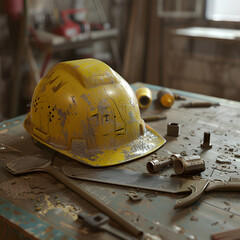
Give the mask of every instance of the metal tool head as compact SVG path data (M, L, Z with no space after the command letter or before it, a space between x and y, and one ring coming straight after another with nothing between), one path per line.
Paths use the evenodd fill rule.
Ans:
M10 172L15 175L20 174L36 171L42 171L47 168L51 164L51 160L49 158L45 158L41 155L36 155L32 156L26 156L19 158L13 160L7 163L6 164L5 168Z
M80 213L78 215L79 218L83 219L86 223L92 227L97 228L102 225L108 222L109 221L109 217L102 213L98 213L92 216L90 216L90 217Z

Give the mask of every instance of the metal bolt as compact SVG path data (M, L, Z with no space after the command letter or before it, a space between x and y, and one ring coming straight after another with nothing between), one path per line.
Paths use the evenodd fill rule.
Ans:
M202 145L201 143L201 148L205 148L208 149L212 148L212 145L210 143L210 136L211 136L210 132L204 132L204 137Z

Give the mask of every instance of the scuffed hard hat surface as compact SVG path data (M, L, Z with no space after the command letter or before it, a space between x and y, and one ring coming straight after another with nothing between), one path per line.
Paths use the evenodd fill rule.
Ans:
M141 119L137 101L134 93L128 83L112 69L103 62L93 59L80 60L60 63L55 66L43 77L34 91L30 113L25 121L25 129L35 138L46 145L68 156L86 164L93 166L106 166L113 165L132 160L145 155L155 150L164 144L165 140L157 133L149 127L145 128L145 122Z

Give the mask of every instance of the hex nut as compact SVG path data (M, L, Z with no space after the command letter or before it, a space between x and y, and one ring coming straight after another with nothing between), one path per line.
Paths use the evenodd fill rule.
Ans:
M184 156L174 159L173 163L173 167L176 174L179 175L186 173L196 173L201 172L205 170L205 161L198 155L194 155L192 156Z
M178 123L168 123L167 128L167 135L169 136L178 137L180 134L180 124Z

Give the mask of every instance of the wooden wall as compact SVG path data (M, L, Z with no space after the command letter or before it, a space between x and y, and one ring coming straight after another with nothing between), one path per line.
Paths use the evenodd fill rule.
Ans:
M161 60L160 56L162 52L161 35L161 20L157 16L157 0L150 0L152 1L144 0L133 0L132 3L131 13L128 26L128 32L126 42L125 54L123 60L123 70L122 74L129 83L138 82L148 82L156 84L160 83L159 82L159 72L161 68Z
M222 41L211 39L192 39L188 37L182 37L172 34L173 29L179 28L169 22L164 25L164 55L163 72L161 84L173 88L200 93L225 98L240 101L240 83L239 79L240 73L240 42L235 40L229 41ZM200 26L233 28L237 29L239 27L237 23L232 23L226 24L218 22L214 23L203 21L196 21L196 23L189 23L183 26Z
M157 17L157 0L102 0L108 18L113 25L119 28L120 32L118 43L120 54L123 64L123 68L120 73L129 83L138 82L144 82L158 85L221 97L236 100L240 100L240 83L239 79L240 73L240 49L238 41L226 42L217 42L213 40L207 40L195 39L193 41L186 37L180 37L172 34L172 30L185 27L196 26L216 27L240 29L240 23L212 22L208 21L203 18L199 19L165 19ZM8 109L9 99L7 98L11 83L9 80L11 74L14 49L17 37L17 31L12 31L8 29L10 22L6 15L3 14L2 5L2 1L0 4L0 26L2 30L0 38L0 122ZM39 1L37 0L29 0L30 8L30 12L34 15L58 4L59 9L69 8L77 3L86 2L91 10L90 1L81 0L77 1L72 0L67 2L58 0ZM92 17L97 15L90 10Z
M156 11L157 0L133 0L132 5L128 30L128 37L126 40L125 54L123 60L123 76L129 83L136 82L144 82L199 93L240 101L240 83L239 79L240 73L240 41L223 41L196 39L193 40L188 37L180 37L173 34L174 29L196 26L225 28L240 29L240 23L215 22L206 20L203 16L197 19L169 18L161 18L157 17L157 9Z

